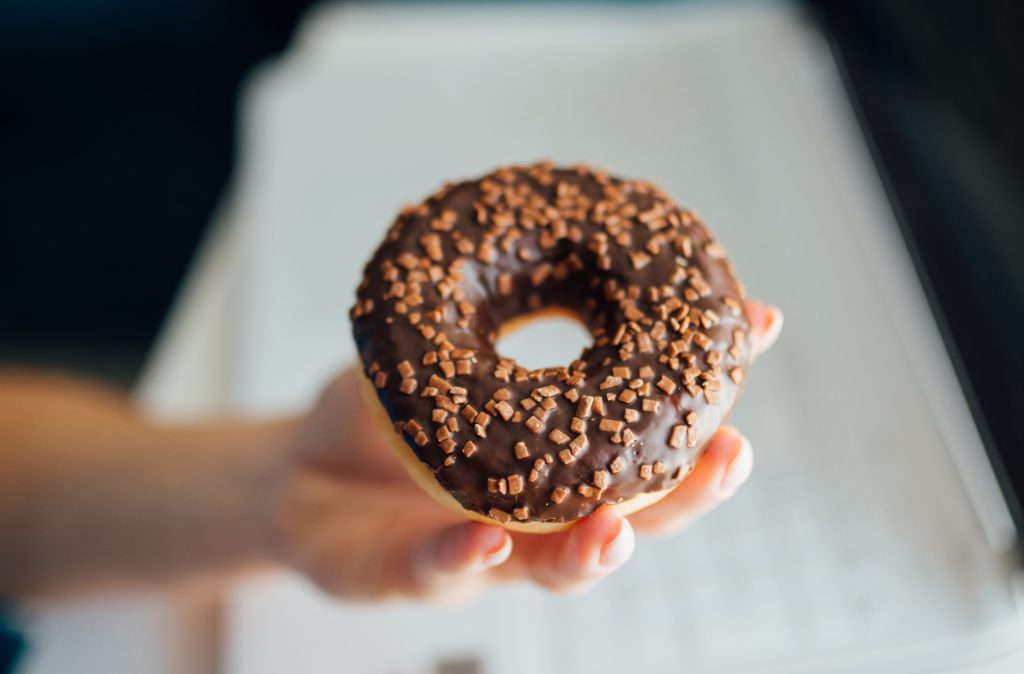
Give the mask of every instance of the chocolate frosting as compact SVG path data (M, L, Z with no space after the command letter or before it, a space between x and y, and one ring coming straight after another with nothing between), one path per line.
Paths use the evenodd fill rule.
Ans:
M604 503L617 503L642 493L668 489L685 477L738 398L749 359L749 323L743 307L744 292L721 248L700 220L649 182L619 179L583 166L558 169L546 164L502 168L478 180L449 185L420 204L403 209L368 265L351 313L355 339L368 376L380 400L411 450L466 509L506 521L566 522L587 515ZM595 341L570 365L531 371L494 352L498 330L509 321L553 306L571 311L590 329Z

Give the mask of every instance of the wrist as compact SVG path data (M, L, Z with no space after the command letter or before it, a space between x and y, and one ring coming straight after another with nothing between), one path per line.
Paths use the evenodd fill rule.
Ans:
M273 422L237 423L185 428L168 428L155 435L154 449L172 460L166 472L179 474L180 480L168 475L172 482L185 483L192 479L190 502L182 508L189 532L184 538L192 549L195 565L200 572L229 570L276 561L273 528L280 494L290 472L293 439L297 436L299 423L295 418Z
M281 528L290 510L291 494L296 490L295 483L297 479L296 449L301 430L301 419L293 419L268 426L260 430L251 447L241 459L242 463L239 473L249 507L246 512L247 526L251 533L252 547L252 556L256 562L280 564L283 560Z

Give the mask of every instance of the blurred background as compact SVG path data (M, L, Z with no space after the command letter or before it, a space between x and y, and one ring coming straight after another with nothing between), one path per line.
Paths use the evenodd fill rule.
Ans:
M73 367L127 384L133 383L230 176L235 156L237 97L242 79L256 64L283 50L307 1L99 0L95 2L14 0L0 5L0 67L4 84L0 114L0 269L0 359Z
M136 376L229 179L236 156L237 95L244 75L285 48L299 18L310 3L303 0L9 0L0 5L0 75L4 84L0 119L0 359L74 367L130 384ZM1024 288L1023 264L1006 270L971 266L970 249L983 245L1020 254L1024 249L1020 225L1024 161L1024 73L1024 9L1014 0L950 0L897 2L866 0L859 2L808 2L808 7L827 29L861 111L908 221L927 222L933 229L919 244L936 248L934 283L960 286L960 311L1005 311L1005 287ZM1019 305L1005 334L960 334L967 352L1015 352L1021 328ZM1022 380L1019 357L1006 379ZM961 162L939 161L950 150ZM975 224L966 243L964 220Z
M149 0L143 1L8 0L0 6L0 75L4 84L0 123L0 359L67 366L129 384L135 379L231 174L236 155L237 94L244 77L257 64L284 50L307 0ZM1008 264L1006 268L972 265L971 249L984 247L1021 254L1024 170L1024 48L1024 10L1014 0L951 0L896 2L865 0L858 2L807 2L808 9L825 27L889 180L905 223L926 223L930 230L918 240L934 267L931 280L957 297L958 312L1007 312L1006 333L957 334L967 357L994 351L1009 354L1010 362L978 386L1021 408L1022 363L1016 347L1021 330L1020 292L1012 296L1016 311L1006 311L1004 288L1024 288L1024 264Z
M0 362L66 368L126 386L135 386L168 320L169 311L244 165L243 96L254 72L288 56L298 25L326 4L287 0L8 0L0 5L0 354ZM833 53L869 152L936 317L1002 489L1015 498L1024 479L1024 348L1024 133L1024 4L1013 0L939 0L822 2L570 2L573 11L614 7L626 13L661 6L794 5ZM79 646L87 649L91 635L74 631L97 616L90 610L54 624L80 636ZM146 624L159 631L177 623L160 619ZM1022 520L1017 497L1008 502L1018 523ZM281 598L255 607L293 605ZM394 5L427 10L433 3Z

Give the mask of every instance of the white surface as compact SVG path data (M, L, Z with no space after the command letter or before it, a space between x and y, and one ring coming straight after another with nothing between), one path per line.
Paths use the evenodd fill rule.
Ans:
M27 613L30 641L23 674L108 674L115 672L138 674L201 674L216 671L217 661L215 598L204 590L179 588L169 592L129 593L45 603L31 607ZM225 394L228 379L225 352L233 333L230 309L237 294L237 232L226 213L219 218L221 222L203 246L138 387L137 396L153 414L169 420L183 420L212 415L226 408L228 400Z
M428 671L438 659L475 655L487 672L652 669L798 671L791 658L801 657L804 671L911 671L954 666L1010 650L1021 642L1007 570L987 545L947 449L953 444L977 448L960 401L940 396L950 375L905 258L894 245L894 225L824 46L789 10L772 5L620 8L459 7L455 9L359 6L316 14L296 49L254 81L246 104L244 169L235 206L246 226L232 398L247 410L275 410L308 402L329 373L354 357L346 315L361 268L400 204L422 197L443 178L474 175L496 164L551 156L560 162L583 160L629 175L654 177L683 202L697 207L726 244L751 291L787 309L787 335L752 375L736 420L753 439L759 458L754 477L739 497L678 540L643 543L628 567L585 598L553 598L523 587L495 591L470 608L372 608L337 605L287 576L238 588L230 604L226 658L228 672ZM999 509L986 505L993 538L999 541Z

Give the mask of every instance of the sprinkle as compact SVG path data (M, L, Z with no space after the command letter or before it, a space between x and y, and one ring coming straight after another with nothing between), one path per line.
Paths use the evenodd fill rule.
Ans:
M605 418L599 422L599 430L603 432L611 432L616 433L621 431L624 425L623 421Z
M503 420L508 421L513 416L515 411L507 401L499 401L494 407Z
M601 390L605 390L609 388L612 388L621 386L623 382L621 377L619 377L612 375L610 375L600 384L599 389Z
M620 456L618 456L610 463L609 468L612 474L618 474L624 469L626 464L624 459Z
M499 294L504 296L512 294L512 278L511 274L503 273L498 276L498 290Z
M687 430L687 426L679 424L673 427L668 441L668 445L673 448L676 449L682 448L685 441Z
M579 434L568 444L573 455L578 455L586 446L588 442L586 435Z
M416 389L418 385L417 381L414 379L408 378L403 380L399 388L401 392L407 395L412 394Z
M587 498L599 498L600 490L592 486L585 483L580 483L577 487L577 491L582 495Z
M637 341L639 350L642 353L649 353L654 350L654 346L650 334L643 332L638 335Z
M506 512L497 508L491 508L489 511L489 516L502 524L506 524L511 520L511 516Z
M653 466L653 470L654 474L661 474L665 472L666 468L665 463L659 460L655 462Z
M521 493L523 491L524 485L523 477L518 474L513 474L508 476L508 488L509 494L514 495Z
M443 392L448 392L452 388L450 383L439 377L433 373L428 381L428 385L437 389Z
M560 451L558 455L560 460L565 464L569 464L572 463L575 457L570 449L565 449Z
M543 423L533 415L526 420L525 425L530 431L534 433L540 433L543 429Z
M543 263L536 266L531 276L531 283L535 286L540 286L547 280L551 273L553 268L551 264L547 263Z
M649 480L652 476L652 466L649 464L641 464L639 471L640 478L644 480Z
M713 240L706 243L704 247L704 252L710 257L714 259L720 259L725 257L726 252L723 246L716 241Z
M569 442L570 438L566 433L555 427L549 434L549 439L557 445L564 445Z
M676 390L677 386L673 381L664 375L662 375L657 384L658 388L668 395L672 395Z
M659 406L659 401L649 398L645 398L642 403L642 408L644 412L651 413L657 413Z
M516 443L514 447L515 455L517 459L523 459L529 457L529 450L526 445L526 444L520 441Z
M609 475L607 471L603 470L596 470L593 475L592 482L600 489L605 489L609 483Z
M529 517L530 510L528 506L525 505L514 508L513 510L513 514L515 518L521 521L526 521Z
M632 265L636 270L642 269L650 263L651 259L650 255L640 251L637 251L630 254Z
M736 367L731 369L729 373L730 378L735 384L739 384L743 382L745 377L744 370L740 367Z
M570 491L566 486L558 486L553 489L550 497L553 502L557 504L564 502L569 495Z

